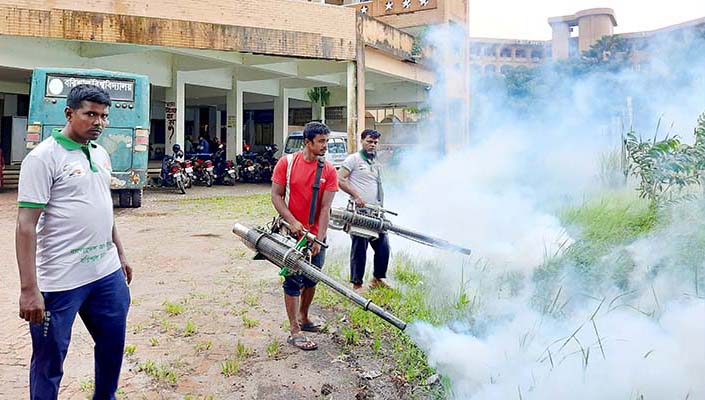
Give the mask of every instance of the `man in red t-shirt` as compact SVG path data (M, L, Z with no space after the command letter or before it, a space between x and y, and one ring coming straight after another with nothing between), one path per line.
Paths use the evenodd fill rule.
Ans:
M330 132L326 125L316 122L310 122L303 129L304 149L279 160L273 172L271 198L276 211L290 224L292 233L300 237L305 229L316 235L321 241L325 240L328 226L330 209L338 184L336 170L330 162L324 161L320 176L318 195L315 204L313 219L311 220L311 211L315 180L319 166L319 158L324 157L327 147L328 137ZM321 327L312 322L309 318L308 312L315 293L315 282L302 275L291 275L286 277L283 285L286 310L291 329L289 343L303 350L315 350L317 345L300 331L319 332ZM325 249L314 243L312 250L311 263L322 269L325 257Z

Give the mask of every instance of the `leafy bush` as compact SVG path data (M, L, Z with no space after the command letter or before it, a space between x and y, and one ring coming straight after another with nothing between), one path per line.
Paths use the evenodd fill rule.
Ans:
M656 206L661 206L669 202L679 201L693 196L688 190L689 186L702 183L703 174L705 169L705 112L698 119L698 125L695 130L696 140L694 145L689 145L681 142L677 136L667 137L658 141L655 134L653 140L645 141L633 132L628 133L626 143L630 164L630 172L639 178L639 184L638 191L641 197L649 199Z

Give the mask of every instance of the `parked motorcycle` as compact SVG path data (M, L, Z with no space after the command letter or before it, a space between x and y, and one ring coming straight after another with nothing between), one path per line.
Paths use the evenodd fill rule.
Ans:
M195 158L193 160L192 158L193 166L194 183L200 184L204 184L209 187L212 186L215 179L214 168L213 162L209 159Z
M216 184L233 186L238 179L238 174L237 169L232 160L226 160L226 155L224 146L221 144L216 152L213 156L214 166L214 175Z
M193 167L193 164L191 160L186 159L183 163L184 177L185 187L187 188L191 188L195 179Z
M238 162L239 177L242 182L253 183L257 183L261 181L261 165L252 158L246 158L245 155L241 155L236 158Z
M182 195L186 193L186 185L182 166L180 162L172 156L166 154L162 162L162 167L160 176L161 180L161 185L165 187L176 187Z
M260 176L261 182L267 182L271 181L272 174L277 162L275 155L278 150L276 144L265 145L265 152L260 156L258 161L261 166L261 172Z
M277 146L273 144L265 146L265 151L259 154L251 151L249 147L245 148L245 152L236 158L239 171L240 180L244 182L257 183L271 181L272 174L277 161L275 154L277 151Z

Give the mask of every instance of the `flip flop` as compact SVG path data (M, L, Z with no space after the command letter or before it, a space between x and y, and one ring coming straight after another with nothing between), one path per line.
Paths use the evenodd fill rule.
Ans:
M306 336L292 336L287 339L287 343L288 343L304 351L309 351L316 350L318 347L316 343L312 341Z
M309 322L307 323L301 324L299 325L301 330L303 331L316 333L320 333L322 328L321 325L313 323L314 322Z

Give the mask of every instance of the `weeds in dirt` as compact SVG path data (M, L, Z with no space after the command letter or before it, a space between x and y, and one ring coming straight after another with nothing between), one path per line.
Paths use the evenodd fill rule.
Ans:
M159 339L155 337L151 337L150 336L149 341L150 346L155 347L159 344Z
M159 364L151 360L148 360L143 363L139 365L139 370L145 372L149 376L156 380L168 383L172 385L175 385L178 379L178 374L172 367L164 365Z
M254 351L246 346L245 344L240 341L237 342L235 356L227 359L221 363L221 372L225 377L229 377L235 375L240 371L243 361L253 355Z
M280 346L280 342L275 338L267 345L266 349L266 353L268 357L273 358L279 354Z
M379 332L375 332L374 336L373 345L373 349L375 356L379 356L380 355L380 351L382 347L382 341Z
M225 377L229 377L235 375L239 372L241 365L240 360L236 358L231 358L225 360L221 365L221 372Z
M207 293L199 292L191 292L187 296L191 299L199 299L201 300L209 298Z
M251 307L255 307L259 305L260 303L260 295L257 293L250 292L245 295L244 300L244 301L247 305Z
M92 378L88 378L84 380L82 380L79 384L79 389L83 392L87 392L92 393L94 390L95 386L94 379Z
M245 344L240 341L238 341L236 347L236 356L240 359L244 359L248 358L254 354L254 350L248 348Z
M237 308L233 307L230 312L232 315L237 316L242 316L246 314L247 313L247 309L245 308Z
M195 345L195 349L200 352L210 350L212 347L212 341L203 341L205 342L200 342Z
M170 316L177 316L181 314L185 311L185 305L182 303L177 303L169 302L165 301L163 304L164 308L164 311Z
M136 350L137 346L138 345L132 344L128 345L125 345L124 352L125 355L130 356L134 354Z
M132 330L134 334L139 334L137 333L141 332L144 327L143 324L137 324L133 326Z
M168 332L173 330L177 327L176 326L173 322L165 318L162 318L160 322L161 327L164 332Z
M358 344L360 340L359 335L359 334L356 330L345 327L341 327L341 332L344 342L345 345L349 345L353 346Z
M247 315L242 315L242 320L246 328L252 328L257 326L258 324L259 326L259 321L255 319L248 318Z
M189 337L194 335L198 332L198 328L197 327L192 320L188 319L186 323L183 334L184 337Z

